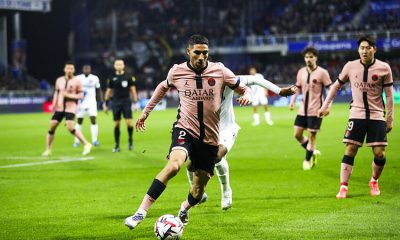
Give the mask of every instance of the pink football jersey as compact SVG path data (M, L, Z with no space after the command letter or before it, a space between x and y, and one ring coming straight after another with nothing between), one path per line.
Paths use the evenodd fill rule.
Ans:
M362 119L385 120L385 106L382 95L384 87L393 85L392 73L390 66L386 63L379 60L375 59L373 63L367 66L361 63L359 59L347 63L343 68L343 69L339 76L339 81L343 83L350 81L352 93L352 100L350 112L350 118L358 119Z
M323 98L324 87L328 87L332 83L329 75L328 71L321 67L317 66L317 68L311 72L308 72L307 67L304 67L299 70L297 74L297 79L296 86L301 90L302 94L302 100L298 111L298 115L305 116L317 116L317 111L322 105L324 99Z
M68 80L63 76L56 80L55 88L55 92L53 98L53 108L57 111L61 112L65 111L66 112L75 113L77 108L77 104L79 99L83 98L82 85L81 81L78 78L74 77ZM67 92L68 97L63 96Z

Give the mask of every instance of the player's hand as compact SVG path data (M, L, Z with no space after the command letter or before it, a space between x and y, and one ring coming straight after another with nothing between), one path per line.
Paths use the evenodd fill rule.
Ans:
M141 115L136 122L135 127L136 127L136 131L138 131L143 132L145 129L145 120L147 119L148 115L149 114L142 113Z
M328 109L324 109L322 108L318 110L317 115L320 119L321 118L325 116L328 116L330 112L330 110Z
M239 97L237 100L237 102L241 105L239 106L248 105L250 104L252 99L251 98L251 97L243 95L244 96Z
M294 109L295 103L291 102L289 105L289 109L292 111Z
M132 103L131 108L133 112L135 112L139 110L139 105L136 101L136 103Z
M281 90L279 94L281 96L285 97L290 96L296 93L297 91L297 87L294 85L291 86L286 88L281 88Z
M386 133L388 133L392 130L393 124L391 121L387 121L386 124Z
M107 114L108 114L108 110L109 110L107 105L104 101L103 106L103 111Z

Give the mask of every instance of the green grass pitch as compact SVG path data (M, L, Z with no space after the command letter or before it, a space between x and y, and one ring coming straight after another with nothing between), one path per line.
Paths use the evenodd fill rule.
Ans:
M233 195L233 208L227 211L220 210L220 189L217 177L212 178L207 188L209 199L205 204L191 210L190 221L183 231L183 239L400 239L400 120L400 106L396 106L394 130L388 135L387 164L380 181L381 197L370 197L368 183L371 173L372 150L366 147L361 148L355 160L355 168L349 184L349 199L337 200L335 196L339 188L339 169L344 150L342 139L348 117L348 104L336 104L333 108L330 116L322 121L322 131L317 135L318 148L322 153L317 166L311 171L302 171L302 163L305 153L293 137L293 124L296 113L285 108L270 107L274 126L263 125L252 127L252 107L235 108L237 121L241 128L236 143L228 157ZM165 157L170 143L170 128L176 116L176 109L153 112L148 119L146 133L134 133L135 147L133 151L127 151L127 135L125 124L121 126L121 153L112 153L113 141L113 127L112 116L100 112L98 120L101 146L94 148L87 161L72 161L80 158L82 148L72 148L73 139L62 124L57 131L52 156L48 159L40 157L45 145L45 138L50 118L50 114L28 114L0 115L0 239L155 239L152 226L159 216L169 213L176 215L188 192L188 184L184 168L169 184L166 190L149 212L147 218L133 232L124 226L124 219L136 210L153 179L166 163ZM83 128L85 136L90 139L89 121L86 117ZM67 162L48 164L42 162L66 160Z

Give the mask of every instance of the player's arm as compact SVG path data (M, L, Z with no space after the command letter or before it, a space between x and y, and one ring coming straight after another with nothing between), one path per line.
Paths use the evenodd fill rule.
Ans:
M297 89L297 87L296 86L292 86L285 88L281 88L264 78L262 79L259 78L255 76L249 76L247 79L247 84L245 83L247 86L250 85L257 85L264 88L269 90L274 93L279 95L280 96L285 97L290 96L296 93Z
M55 88L53 96L52 105L52 111L55 111L58 101L59 94L59 90L57 86L58 86L57 82L56 80Z
M69 93L66 91L64 91L64 96L65 100L72 100L76 101L83 98L84 94L83 93L83 88L81 83L79 82L77 86L76 93Z
M318 111L318 117L321 117L329 115L331 104L332 106L333 101L341 87L346 83L339 79L337 79L334 84L331 85L327 96L323 104L319 110Z
M394 90L393 85L392 74L391 70L389 70L389 74L386 79L386 80L383 85L386 97L387 116L386 123L386 131L387 133L390 132L393 126L394 112Z
M148 103L146 105L141 115L138 119L136 123L136 129L139 131L144 131L145 129L145 121L149 115L150 113L165 95L171 86L168 84L168 80L165 80L160 83L159 83L154 92Z
M103 104L103 110L106 114L108 112L109 108L108 109L109 100L111 99L112 93L112 89L108 87L106 90Z
M138 98L136 88L135 86L131 86L130 89L130 93L132 98L133 104L133 110L136 111L138 110Z
M290 103L289 104L289 109L292 110L294 109L296 101L297 101L298 96L301 89L301 77L300 70L299 70L296 77L296 92L291 99Z
M292 110L293 110L299 94L299 90L298 92L297 89L300 87L295 86L296 88L296 91L294 95L293 95L289 104L289 109Z
M221 63L220 63L222 67L221 70L222 70L223 78L224 83L240 96L237 100L241 106L250 104L252 99L251 95L251 91L242 81L241 83L240 77L236 77L232 71L227 68Z
M104 102L103 92L102 91L100 87L98 88L96 88L96 95L98 99L101 103Z
M341 72L339 75L338 79L329 87L329 91L326 98L321 107L318 111L317 115L319 116L317 117L321 117L329 115L330 109L332 105L333 101L337 94L340 89L349 79L350 64L346 63Z
M100 81L98 77L96 77L97 81L96 86L95 84L96 90L96 98L102 103L104 100L103 93L101 88Z

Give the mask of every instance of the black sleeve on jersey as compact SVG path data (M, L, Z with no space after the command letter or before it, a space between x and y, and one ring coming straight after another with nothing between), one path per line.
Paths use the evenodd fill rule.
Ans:
M107 87L109 88L113 88L113 82L112 77L111 77L107 79Z
M136 77L132 75L129 80L128 83L128 84L130 87L135 86L136 88Z
M231 87L229 85L229 87L233 90L239 86L240 84L240 78L237 78L237 81L235 85Z

